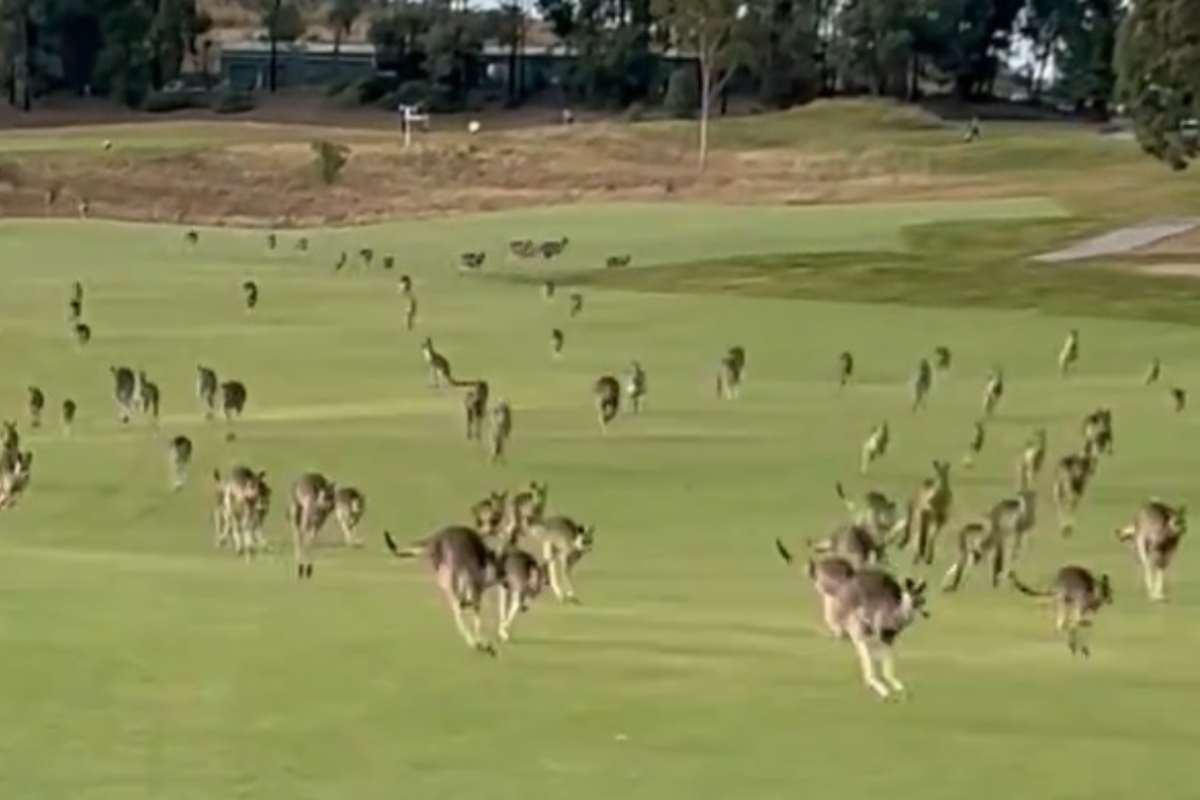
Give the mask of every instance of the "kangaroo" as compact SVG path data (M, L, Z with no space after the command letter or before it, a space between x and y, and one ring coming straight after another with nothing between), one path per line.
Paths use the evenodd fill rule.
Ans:
M525 239L521 240L510 240L509 245L510 252L514 257L527 259L537 255L537 246L531 239Z
M192 229L185 234L185 240L188 245L195 247L199 241L199 235L196 230Z
M68 308L67 323L77 323L81 321L82 317L82 302L73 298L68 301Z
M937 370L942 371L946 371L950 369L952 356L949 348L943 345L935 348L934 353L934 365Z
M137 380L133 370L127 367L119 367L111 366L110 371L114 380L114 396L118 409L119 418L122 423L128 423L134 410L137 386Z
M1079 334L1077 329L1071 329L1067 337L1059 354L1058 361L1059 370L1062 377L1066 377L1072 372L1078 361L1079 357Z
M295 249L300 253L306 253L309 248L309 238L301 236L295 243Z
M854 523L838 527L824 539L816 540L809 539L807 543L810 551L820 557L837 557L847 560L857 569L886 563L886 548L866 527Z
M221 547L227 542L231 542L237 554L251 557L258 550L266 550L266 544L262 530L270 504L271 490L266 481L266 471L256 471L244 466L235 466L224 480L218 469L213 472L217 502L214 514L214 525L216 537L216 546Z
M227 423L232 421L234 416L240 417L244 410L247 399L247 389L240 381L231 380L220 383L220 387L222 412Z
M863 497L861 505L849 499L839 481L835 486L837 496L841 499L850 515L852 524L868 531L873 540L880 545L880 555L893 537L901 533L904 521L898 513L896 503L881 492L873 490L867 492Z
M416 296L410 292L406 293L405 314L405 327L406 331L412 331L416 322L418 311L418 301Z
M506 515L508 504L508 492L491 492L481 500L472 505L470 511L476 527L480 534L489 537L501 534Z
M1180 413L1185 410L1187 403L1187 393L1183 388L1177 387L1171 387L1170 392L1174 409L1176 413Z
M247 310L253 310L257 305L259 297L259 289L255 281L250 280L243 282L242 287L245 297L244 299Z
M852 354L848 351L842 351L838 357L838 375L839 387L843 388L848 385L853 375L854 369L854 359Z
M616 256L609 256L606 260L606 268L610 269L627 267L631 263L632 257L628 254Z
M582 313L584 305L584 298L582 294L578 292L572 292L569 296L569 315L572 319Z
M591 526L585 527L565 516L555 516L532 523L529 528L529 536L539 544L543 561L546 565L551 588L556 597L562 602L579 603L571 578L574 567L593 548L595 529Z
M973 426L972 434L968 444L967 451L964 455L962 461L965 468L969 468L973 467L975 458L979 455L984 445L986 432L982 421L976 421Z
M1082 428L1085 445L1084 450L1090 456L1097 457L1101 454L1113 454L1113 437L1112 414L1111 409L1098 409L1085 417Z
M413 287L411 276L407 274L404 274L399 277L398 284L398 289L402 295L407 295L412 293Z
M20 444L20 435L15 421L4 420L3 425L3 437L0 443L0 452L5 454L18 452Z
M1161 363L1158 357L1153 357L1143 378L1143 384L1148 386L1158 382L1161 374Z
M717 398L736 399L744 376L746 357L745 349L740 346L730 347L719 363L716 384Z
M196 394L204 410L205 420L211 420L215 414L216 398L219 384L217 375L215 371L202 365L197 365Z
M72 286L72 289L70 297L71 300L81 305L84 299L84 288L81 282L75 281Z
M293 541L299 579L312 578L313 564L308 550L336 505L336 485L320 473L306 473L296 480L292 487L288 515L293 531Z
M1059 520L1061 534L1065 537L1070 536L1074 529L1074 515L1096 468L1097 460L1092 454L1069 454L1058 461L1054 480L1053 493Z
M943 461L934 460L932 464L934 469L934 476L924 480L915 495L911 506L909 527L901 546L907 546L909 537L915 532L915 542L914 565L923 562L927 565L933 564L938 536L948 521L952 505L953 495L950 484L950 463Z
M79 323L73 326L73 332L77 345L81 348L86 347L90 342L92 338L92 330L87 324Z
M173 438L168 445L168 455L170 482L173 491L181 490L186 481L188 468L191 462L193 451L193 444L188 437L180 435Z
M564 236L561 240L555 241L545 241L541 243L539 248L542 256L546 259L550 259L561 255L565 250L569 242L568 238Z
M489 386L487 381L479 380L470 385L470 388L464 396L464 404L466 435L467 440L482 441L483 430L487 416L487 410L489 395Z
M959 549L958 558L945 575L942 586L943 591L955 591L960 587L972 568L990 554L992 558L991 580L993 588L997 587L1005 570L1006 556L1009 569L1014 569L1026 535L1036 524L1036 493L1023 486L1015 497L1002 499L992 507L984 520L967 523L959 531Z
M836 638L843 638L846 634L835 616L836 598L840 589L850 581L856 572L855 566L847 559L835 556L829 556L817 559L808 559L807 564L807 573L822 604L822 615L829 632ZM776 539L776 550L787 564L795 565L792 554L780 540Z
M360 547L364 544L361 539L354 534L366 510L366 502L365 495L359 490L353 487L341 487L335 492L334 503L334 513L343 534L345 545L353 547Z
M152 425L157 426L160 412L160 391L156 383L150 381L144 371L139 371L137 382L137 393L142 413L149 416Z
M872 429L861 447L860 472L864 475L868 473L871 464L886 454L890 443L890 433L888 422L884 420Z
M548 484L531 481L525 489L509 495L503 509L501 531L508 541L515 542L523 535L528 535L532 526L543 521L548 499Z
M496 555L499 578L497 582L498 596L498 638L504 642L510 642L512 627L518 614L527 611L531 602L541 593L547 583L546 569L529 553L513 545L505 545Z
M426 337L421 346L422 354L430 370L431 385L435 388L440 387L443 382L451 386L458 386L469 385L470 382L458 382L453 377L449 360L435 349L431 337Z
M42 415L45 405L45 396L41 389L35 386L28 386L28 408L30 419L30 427L34 429L40 428Z
M459 265L461 270L466 271L476 271L481 269L486 259L486 252L465 252L460 255Z
M625 394L635 415L640 412L642 401L647 392L647 375L638 361L633 360L625 379Z
M1043 466L1045 457L1047 440L1045 428L1038 428L1026 443L1018 462L1018 486L1034 486Z
M932 369L927 359L921 358L910 384L912 399L912 408L914 412L921 409L925 405L928 394L932 386Z
M375 253L373 249L369 247L364 247L359 249L358 254L362 262L364 269L369 269L372 265L374 259Z
M901 633L913 623L918 615L929 617L925 607L925 583L906 578L902 583L884 571L873 569L863 569L846 578L834 581L828 616L831 628L838 637L848 636L858 654L863 678L868 687L884 699L906 690L895 674L893 647Z
M347 264L349 259L347 252L343 250L340 254L338 259L334 265L334 271L337 272L342 270Z
M542 292L543 298L549 301L554 298L556 290L556 284L551 280L545 280L542 285Z
M593 394L599 422L602 431L606 431L608 424L612 422L619 412L621 391L617 379L607 374L597 379L593 387Z
M490 428L490 458L493 463L504 461L507 444L512 432L512 413L509 405L503 398L493 406L491 414L492 418Z
M487 589L499 582L501 568L496 556L488 547L478 532L464 526L448 526L413 544L403 548L397 545L388 531L384 532L385 543L391 553L398 558L427 557L433 568L437 584L450 606L457 627L468 647L492 656L496 655L495 647L482 637L480 613L483 597ZM472 625L468 628L463 612L470 613Z
M1083 632L1092 625L1094 617L1103 606L1112 603L1113 596L1108 575L1102 575L1098 578L1085 567L1069 565L1059 569L1049 589L1043 590L1034 589L1021 582L1015 573L1009 572L1009 579L1017 590L1029 596L1054 598L1056 609L1056 629L1061 633L1065 633L1069 650L1074 655L1090 656L1090 649L1083 639Z
M269 251L273 251L277 248L278 240L277 235L273 232L267 235L266 239L267 247Z
M33 454L31 451L6 450L0 453L0 510L12 508L31 482Z
M1165 575L1187 530L1186 506L1173 507L1157 499L1151 499L1139 509L1132 524L1116 531L1117 539L1124 543L1131 543L1143 571L1143 578L1149 598L1153 601L1165 601Z
M77 405L74 400L68 398L63 401L62 406L62 426L64 435L70 436L77 411Z
M1004 393L1004 378L1002 369L995 367L992 372L985 386L982 405L983 415L987 419L993 415Z
M565 341L565 336L563 331L558 328L553 328L551 332L551 349L552 357L557 358L561 357Z

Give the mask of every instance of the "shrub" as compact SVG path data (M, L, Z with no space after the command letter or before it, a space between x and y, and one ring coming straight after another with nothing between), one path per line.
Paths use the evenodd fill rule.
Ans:
M312 141L311 147L314 153L314 165L318 176L325 185L332 185L337 179L349 158L350 151L347 146L333 143L325 140Z
M669 114L678 118L692 118L699 104L699 89L695 69L688 67L679 67L671 73L665 98L664 105Z
M143 110L154 113L164 113L181 110L193 107L197 101L197 95L189 92L160 90L149 93L144 100L142 106Z
M212 109L215 113L228 114L243 113L254 109L256 105L253 95L249 93L235 90L226 90L215 98L212 105Z

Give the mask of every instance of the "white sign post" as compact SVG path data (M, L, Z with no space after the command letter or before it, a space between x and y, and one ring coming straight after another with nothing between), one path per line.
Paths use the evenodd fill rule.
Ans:
M414 123L428 123L429 116L420 112L420 106L415 105L399 104L398 109L402 116L402 121L404 137L404 145L407 150L411 145L411 136Z

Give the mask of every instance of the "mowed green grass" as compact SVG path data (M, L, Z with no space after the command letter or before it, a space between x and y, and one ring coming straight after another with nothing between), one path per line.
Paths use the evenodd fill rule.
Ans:
M1111 535L1150 494L1194 504L1196 416L1170 414L1165 389L1139 385L1150 354L1163 358L1167 383L1200 387L1199 333L1192 328L1011 312L588 290L583 316L568 319L565 293L546 303L535 287L454 274L456 253L486 247L496 268L508 237L572 237L563 264L505 270L578 271L610 252L632 251L639 264L774 249L796 252L900 246L900 225L977 215L1044 217L1054 211L1036 203L1001 210L983 205L766 211L757 226L750 211L617 207L534 212L313 234L312 253L295 254L290 234L268 255L261 232L205 231L194 253L176 229L98 224L14 223L0 226L0 338L5 356L0 412L18 417L36 457L34 483L17 508L0 514L0 696L8 723L0 731L0 796L52 798L609 797L780 797L813 792L865 796L1127 798L1153 781L1158 796L1191 797L1200 623L1200 568L1185 540L1169 605L1152 606L1139 590L1132 560ZM1059 539L1044 482L1041 521L1020 571L1035 582L1069 559L1113 574L1117 603L1099 616L1090 662L1074 661L1052 633L1049 609L975 576L960 597L932 597L931 616L901 637L899 671L912 690L908 702L882 705L862 686L851 649L824 636L811 589L773 553L775 536L798 548L844 518L832 483L909 494L936 456L955 461L956 524L1011 491L1013 459L1032 428L1048 427L1053 457L1075 447L1080 416L1100 404L1115 409L1117 454L1102 465L1072 541ZM582 607L539 601L495 661L463 647L422 563L390 559L379 541L384 527L406 540L463 518L484 490L547 479L553 509L597 525L597 547L576 573ZM294 580L281 508L289 480L312 468L361 487L370 498L364 550L322 547L311 584ZM241 461L266 468L278 495L268 530L277 552L248 565L211 546L209 472ZM460 395L430 388L417 350L420 336L431 335L462 377L484 376L516 409L510 463L495 467L461 437ZM198 361L249 384L250 405L233 444L200 418L192 390ZM649 371L650 395L643 416L624 416L602 437L591 409L590 383L635 358ZM115 422L108 366L145 367L164 392L163 431ZM330 270L337 251L370 244L415 278L421 309L418 331L406 335L394 275ZM988 369L1003 363L1009 388L976 469L958 468ZM939 380L927 413L908 412L906 384L914 362L940 343L954 348L954 368ZM713 398L714 361L732 343L748 348L748 384L736 403ZM177 495L167 491L165 441L179 432L198 444L191 483ZM856 474L858 446L871 424L890 419L895 448L867 481ZM83 279L93 345L78 353L65 332L66 295L73 279ZM1082 330L1081 372L1065 383L1054 372L1055 353L1070 326ZM44 388L53 413L40 433L24 425L25 386ZM840 349L857 354L855 385L839 396L831 379ZM67 394L81 404L75 436L60 436L56 409ZM238 284L251 276L263 287L260 308L246 314ZM567 332L565 358L551 361L548 339L555 325ZM950 554L949 536L931 580L938 580Z

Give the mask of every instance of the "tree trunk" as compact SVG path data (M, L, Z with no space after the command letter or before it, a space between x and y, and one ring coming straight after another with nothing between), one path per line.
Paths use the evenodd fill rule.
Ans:
M344 33L343 27L340 23L335 26L335 33L333 55L333 80L340 80L340 50Z
M275 93L277 84L277 40L274 31L269 32L270 41L268 87L270 93Z
M708 145L708 127L712 96L711 89L711 62L702 60L700 67L701 75L701 110L699 144L699 171L702 172L706 169Z

